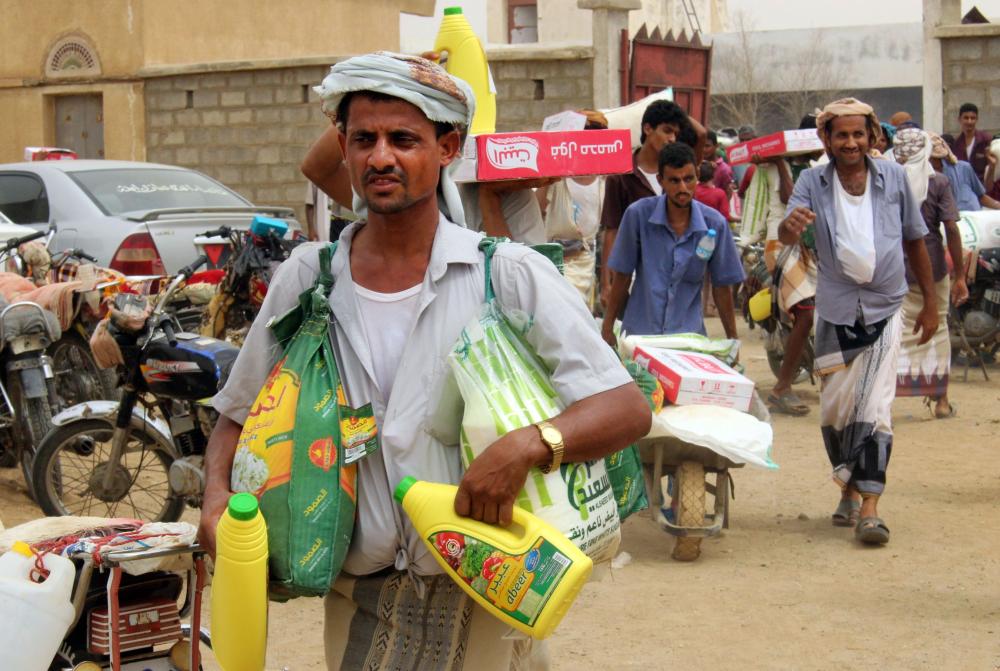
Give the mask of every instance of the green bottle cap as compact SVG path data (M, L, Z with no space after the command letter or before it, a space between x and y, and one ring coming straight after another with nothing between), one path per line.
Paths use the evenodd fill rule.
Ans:
M463 11L461 7L445 7L444 10L444 16L457 15L462 15Z
M228 504L228 511L231 517L237 520L245 521L253 519L256 515L258 511L258 502L255 496L249 493L236 493L230 497Z
M415 478L408 476L403 478L397 486L394 492L394 498L398 503L402 504L405 496L411 487L418 482Z

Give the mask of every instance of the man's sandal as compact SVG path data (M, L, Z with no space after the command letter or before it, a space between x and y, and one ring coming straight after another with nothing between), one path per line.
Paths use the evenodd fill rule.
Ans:
M862 517L856 526L855 533L856 538L863 543L875 545L883 545L889 541L889 529L880 517Z
M772 393L767 396L767 403L775 411L784 414L795 416L803 416L809 413L809 407L799 399L795 393L791 391L787 391L779 396Z
M848 527L855 526L858 521L860 513L860 502L853 499L842 499L831 517L832 525L840 527Z

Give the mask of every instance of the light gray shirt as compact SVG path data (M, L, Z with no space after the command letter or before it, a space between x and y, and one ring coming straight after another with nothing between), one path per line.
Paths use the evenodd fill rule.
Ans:
M521 189L503 193L500 197L500 204L503 217L514 241L530 245L542 244L547 241L541 209L532 189ZM466 226L473 231L482 231L483 219L479 204L479 183L459 183L458 188L465 212Z
M902 241L921 239L927 232L918 204L914 199L902 167L896 163L865 158L871 177L871 202L874 218L875 270L870 282L858 284L847 274L837 253L837 232L838 222L835 194L834 162L805 170L800 174L786 208L786 217L797 207L809 207L816 215L815 226L818 269L816 307L819 318L836 325L855 325L860 308L865 324L873 324L891 316L898 311L907 292Z
M336 282L329 301L335 316L333 335L346 393L354 408L372 402L381 437L380 450L359 461L358 510L352 542L343 569L353 575L366 575L391 566L425 576L442 572L391 495L394 487L407 475L430 481L458 484L462 475L459 450L459 436L463 407L447 358L466 324L479 315L484 301L484 257L477 247L482 236L441 219L420 294L416 321L403 351L390 396L385 398L378 387L370 347L365 337L349 264L351 239L362 223L354 223L343 232L331 266ZM534 316L527 339L552 372L553 385L565 405L632 381L612 350L601 339L595 322L575 289L558 272L549 260L524 245L500 245L492 263L495 293L501 306ZM254 321L225 388L213 399L215 409L241 425L278 356L278 346L266 323L273 316L282 314L295 305L299 294L317 281L319 242L300 245L275 274L258 318Z

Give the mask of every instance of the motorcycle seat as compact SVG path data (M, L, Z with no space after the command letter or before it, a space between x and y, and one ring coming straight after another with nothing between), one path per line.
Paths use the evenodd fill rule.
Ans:
M45 335L52 343L60 339L62 331L57 316L35 303L25 301L10 303L0 297L0 312L3 316L0 320L0 341L6 342L13 338L29 335Z

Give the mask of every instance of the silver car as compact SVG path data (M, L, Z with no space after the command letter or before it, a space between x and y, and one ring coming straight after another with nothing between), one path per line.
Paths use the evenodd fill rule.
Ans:
M290 207L256 207L240 195L202 173L181 167L149 163L103 160L65 160L0 164L0 209L15 223L44 229L55 223L57 231L50 249L80 248L97 258L99 263L131 276L170 275L191 262L202 251L210 258L207 268L222 267L228 255L228 239L199 237L199 233L224 226L240 230L249 228L254 217L260 215L284 220L289 227L288 238L302 231Z

